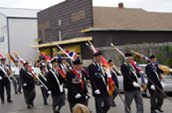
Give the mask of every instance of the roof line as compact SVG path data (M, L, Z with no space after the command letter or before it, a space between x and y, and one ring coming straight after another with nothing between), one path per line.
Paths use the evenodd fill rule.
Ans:
M8 17L6 15L0 12L0 14L6 17Z
M21 9L30 10L43 10L41 9L35 9L23 8L17 8L5 7L0 7L0 9L19 9L23 10Z
M62 45L66 44L77 43L82 42L89 41L93 40L93 37L80 37L80 38L66 39L68 40L56 41L50 42L37 45L31 45L32 48L39 48L50 47L58 45Z
M97 31L172 31L172 28L171 30L169 29L156 29L158 30L154 29L115 29L111 28L113 29L105 28L87 28L82 30L81 31L81 32L86 33L86 32Z
M171 12L164 12L152 11L146 10L142 8L136 8L126 7L122 8L114 7L100 6L93 6L93 8L108 8L121 9L126 10L124 9L136 10L140 10L144 11L148 13L154 13L167 14L171 14Z
M38 19L35 17L36 18L32 17L19 17L11 16L6 17L9 19Z

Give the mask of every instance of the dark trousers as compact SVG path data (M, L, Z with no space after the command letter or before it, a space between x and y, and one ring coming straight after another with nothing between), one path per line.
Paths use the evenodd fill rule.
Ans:
M23 88L23 92L26 104L29 105L35 106L34 105L34 100L36 95L35 88L34 88L30 90L24 89Z
M16 75L14 75L14 76L17 81L14 80L14 78L13 78L13 82L14 90L16 94L19 92L21 92L21 83L20 76Z
M63 94L59 94L55 96L52 96L52 100L53 102L52 106L53 110L54 113L59 113L63 105L64 107L65 103L65 95Z
M84 105L87 106L88 106L88 101L82 101L75 103L71 103L69 102L70 109L71 113L73 113L72 110L72 109L75 105L79 103Z
M151 111L151 113L154 113L156 109L156 108L160 108L161 109L163 103L163 99L164 97L163 93L158 90L153 90L149 89L150 95ZM162 89L162 91L163 91L163 90Z
M47 90L43 87L41 87L41 90L44 103L45 105L47 103L47 99L49 95L48 96Z
M143 107L143 101L141 91L137 90L135 91L129 91L125 92L125 113L132 113L131 110L130 106L131 106L132 101L135 100L137 112L135 113L143 113L144 112Z
M110 108L111 104L111 101L110 96L105 96L101 97L95 97L96 113L107 113Z
M10 82L8 82L0 84L0 91L1 101L4 101L4 92L6 91L4 91L6 88L7 100L8 101L12 100L11 99L11 86Z

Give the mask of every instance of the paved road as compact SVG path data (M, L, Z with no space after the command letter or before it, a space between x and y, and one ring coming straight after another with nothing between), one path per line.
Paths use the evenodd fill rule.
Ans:
M1 104L0 102L0 113L54 113L52 112L51 103L51 98L50 96L48 100L49 104L48 106L43 105L43 102L39 87L37 87L36 90L37 95L35 100L35 104L36 108L32 109L27 109L25 103L24 104L24 99L23 94L20 94L16 95L13 93L12 92L12 97L14 102L10 104L9 103ZM107 113L124 113L124 106L120 98L118 96L116 99L117 107L111 107L110 111ZM171 108L172 102L168 101L170 100L165 99L164 102L163 107L164 113L171 113L172 111L172 106ZM150 113L150 103L148 98L144 98L144 107L145 113ZM94 99L92 98L91 98L89 103L89 107L92 112L95 113L94 103ZM61 113L70 113L69 108L68 102L66 102L66 104L62 109ZM134 113L136 112L135 107L135 105L133 101L132 108L132 113Z

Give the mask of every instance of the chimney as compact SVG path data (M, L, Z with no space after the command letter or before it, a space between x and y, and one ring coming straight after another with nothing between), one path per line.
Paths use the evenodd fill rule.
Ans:
M124 8L124 4L122 3L118 3L118 8Z

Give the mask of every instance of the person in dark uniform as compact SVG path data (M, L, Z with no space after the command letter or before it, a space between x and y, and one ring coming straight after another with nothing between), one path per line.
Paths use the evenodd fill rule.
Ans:
M7 102L12 103L13 101L11 99L11 80L9 76L11 74L9 66L5 64L6 60L7 59L3 57L0 59L1 61L0 68L1 66L0 71L0 94L2 103L6 102L4 100L4 89L6 89L7 97Z
M13 83L15 94L21 93L19 94L23 93L21 91L21 86L20 73L20 68L18 64L18 61L16 61L13 63L16 65L12 67L12 71L13 75L15 78L15 80L13 77Z
M65 76L60 69L58 65L58 60L57 58L53 58L51 62L52 66L52 67L49 71L47 75L48 87L48 88L51 92L53 104L53 112L56 113L60 113L60 111L62 107L63 105L64 107L65 101L64 90L64 86Z
M90 81L92 86L93 96L95 97L96 113L107 113L110 108L111 105L110 96L109 97L107 86L108 88L107 78L107 74L106 74L104 69L103 68L101 60L101 54L102 56L101 52L98 52L94 54L94 60L93 58L94 62L90 65L89 65L88 69L90 77Z
M47 101L48 95L49 97L50 91L48 90L47 77L47 69L45 65L45 64L42 63L40 67L41 72L40 73L38 76L40 80L42 83L40 83L40 86L41 90L44 103L44 105L48 105Z
M116 106L115 99L118 94L118 89L119 87L118 80L117 76L121 75L120 72L113 63L112 60L109 60L108 63L110 67L111 71L112 78L115 84L115 90L111 98L112 98L111 106L115 107Z
M87 104L88 96L88 91L86 85L87 77L86 73L82 70L82 61L81 63L80 59L76 59L78 60L73 61L74 68L67 73L68 93L68 100L70 105L70 109L72 113L72 108L78 103L79 103L83 104L87 106L88 102Z
M148 63L148 64L145 69L146 69L146 73L148 78L148 87L150 94L151 111L151 113L157 113L157 109L159 112L163 112L163 110L161 110L162 105L163 103L163 99L164 97L162 91L163 91L163 87L162 87L160 74L164 71L160 70L157 62L157 57L156 59L155 55L153 55L149 57L150 59L150 63Z
M34 78L32 74L29 70L30 70L30 67L28 62L27 61L24 65L24 68L21 68L20 72L20 76L23 89L23 93L25 98L25 103L26 101L27 107L28 109L33 108L34 108L34 100L36 95L35 88L35 82Z
M142 95L140 90L140 86L138 82L138 77L140 77L139 73L137 72L136 71L132 65L133 58L131 53L125 53L125 61L121 66L121 72L123 76L123 80L125 95L125 113L131 113L131 109L130 107L133 100L134 98L136 105L137 113L142 113L144 112L143 108L143 104Z

